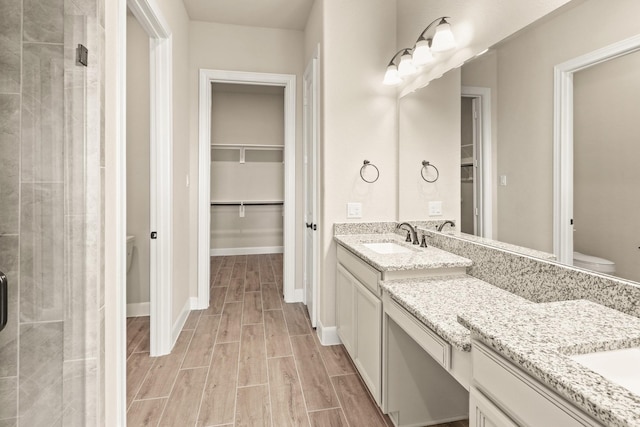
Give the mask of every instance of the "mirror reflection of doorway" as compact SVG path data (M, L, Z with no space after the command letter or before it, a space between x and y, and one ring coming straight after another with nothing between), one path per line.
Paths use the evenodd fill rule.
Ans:
M637 160L640 155L640 123L637 119L640 115L640 82L637 71L640 67L640 50L598 64L574 73L573 80L574 109L573 116L574 131L573 154L573 213L574 225L573 233L574 265L640 282L640 223L637 218L640 207L640 192L636 189L640 178Z
M461 210L460 231L468 234L477 235L481 235L481 210L479 205L481 201L478 179L480 163L478 158L480 153L479 112L479 105L480 99L477 97L463 96L461 99L461 146L460 150L461 156Z

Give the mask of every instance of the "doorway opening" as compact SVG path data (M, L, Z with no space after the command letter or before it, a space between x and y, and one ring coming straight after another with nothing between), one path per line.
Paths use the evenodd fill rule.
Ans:
M490 88L463 86L461 92L461 184L461 232L482 237L493 238L492 187L491 170L492 149L491 138L491 95Z
M631 228L616 221L616 225L623 233L614 239L615 231L612 227L599 227L605 234L599 235L588 232L584 235L575 233L577 228L589 227L592 214L601 219L602 212L594 203L602 205L608 215L622 221L626 211L633 211L633 203L627 203L634 198L625 187L627 182L635 182L628 174L636 169L625 163L623 157L632 158L633 144L626 149L622 148L629 137L622 134L630 129L626 124L634 121L625 114L615 114L613 119L609 118L599 110L594 115L585 104L574 110L574 102L593 102L584 99L587 93L576 93L574 84L583 85L594 77L592 89L602 91L595 105L600 109L615 92L620 92L620 97L614 101L616 105L626 103L623 99L634 88L624 86L623 79L619 82L623 88L615 87L617 80L609 78L617 63L609 61L616 59L635 60L631 54L640 51L640 36L634 36L557 65L554 71L554 253L559 261L566 264L594 268L605 274L614 274L637 281L637 244L630 243L624 234L633 235ZM617 165L608 177L592 181L590 186L581 188L574 180L588 181L601 172L602 168ZM581 123L591 125L595 119L605 121L600 128L590 131L573 129ZM588 156L603 146L607 146L596 160L589 160ZM579 200L584 193L597 196L597 201ZM605 78L598 77L599 70L591 67L605 66ZM573 151L591 143L591 147L579 154ZM597 245L588 246L586 240L598 239ZM580 251L590 251L594 256L586 257ZM582 77L573 75L583 70L587 72ZM607 252L596 252L608 246L612 249ZM599 135L599 140L589 142L594 137ZM614 202L616 192L620 203ZM619 179L617 185L610 178ZM615 119L615 125L606 130ZM592 163L591 170L587 165L588 161ZM589 177L585 179L585 167ZM608 89L605 84L615 85ZM594 164L600 166L594 170Z
M479 161L481 144L479 137L479 98L463 96L461 101L461 205L460 230L467 234L478 235L481 231L481 195L482 189L478 181L481 166Z
M283 252L283 294L286 302L302 302L302 290L294 290L295 269L295 75L290 75L212 70L200 70L199 141L198 274L198 294L196 308L203 309L210 305L210 256L224 254L254 254L277 250ZM219 126L214 133L212 126L216 106L213 99L217 88L217 96L230 98L234 91L256 99L257 93L262 93L263 100L267 100L269 95L281 93L281 140L268 143L261 137L252 138L242 134L249 126L236 120L235 127L230 127L218 136ZM248 215L255 215L256 220L269 222L267 234L274 234L274 212L278 214L282 225L281 244L254 243L264 235L250 231L251 224L244 220ZM278 181L277 176L281 177L281 187L271 185L267 191L261 184ZM227 225L220 209L233 210L233 215L227 215ZM236 239L224 239L225 233L235 234ZM212 222L212 213L215 208L219 212ZM211 240L214 231L219 239ZM242 223L245 231L236 226ZM214 169L211 161L218 162ZM237 101L244 97L234 96Z
M133 207L132 211L138 210L140 220L133 224L135 231L134 261L144 252L146 258L137 271L144 273L142 286L149 291L142 296L149 301L136 301L131 314L149 314L150 350L151 357L169 354L176 338L172 332L172 308L171 299L172 273L172 112L171 42L169 29L156 6L151 5L147 0L127 0L128 11L127 22L137 21L130 28L138 28L131 33L140 46L147 44L148 54L141 59L140 64L147 63L148 75L141 75L139 69L127 74L148 88L148 97L143 101L148 108L141 107L149 113L140 115L142 125L136 122L139 111L129 112L127 134L136 137L126 143L127 150L133 148L131 162L140 161L142 172L131 177L132 182L140 178L144 183L136 189L138 197L146 195L147 202ZM126 296L130 292L127 288L123 293L123 307L127 305ZM141 132L129 134L134 128ZM125 262L123 274L127 277ZM127 165L126 155L122 167ZM124 217L129 213L125 207ZM142 152L136 150L142 146ZM127 234L133 231L127 228Z
M210 256L273 254L283 254L284 161L284 88L280 86L271 86L248 84L234 84L215 82L211 84L211 146L210 191L211 197Z

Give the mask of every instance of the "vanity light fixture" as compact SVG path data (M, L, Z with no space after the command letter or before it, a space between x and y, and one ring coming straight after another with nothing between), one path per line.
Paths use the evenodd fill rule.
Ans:
M447 21L448 17L439 17L433 21L422 31L413 48L405 48L401 49L394 55L389 63L383 80L383 84L388 85L397 85L401 83L403 78L413 74L417 72L418 68L427 64L433 60L433 53L441 53L455 48L455 40L450 25ZM425 34L437 23L435 32L432 38L427 38ZM394 62L401 54L399 63Z

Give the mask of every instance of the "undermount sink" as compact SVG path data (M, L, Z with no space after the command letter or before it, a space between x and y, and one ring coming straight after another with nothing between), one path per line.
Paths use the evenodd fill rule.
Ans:
M616 350L568 356L573 360L613 382L627 389L635 394L640 395L640 370L637 369L640 364L640 347Z
M392 242L383 242L381 243L364 243L363 246L377 253L382 254L396 254L411 253L414 251L411 249L403 246Z

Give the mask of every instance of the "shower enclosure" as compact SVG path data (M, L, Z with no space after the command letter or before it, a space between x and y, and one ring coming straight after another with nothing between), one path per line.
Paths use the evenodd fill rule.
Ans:
M104 332L103 214L104 210L104 70L104 5L102 0L1 0L0 6L0 269L6 276L6 325L0 332L0 426L91 426L104 424ZM87 66L77 62L78 44L88 48Z

